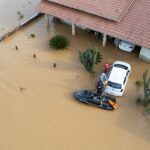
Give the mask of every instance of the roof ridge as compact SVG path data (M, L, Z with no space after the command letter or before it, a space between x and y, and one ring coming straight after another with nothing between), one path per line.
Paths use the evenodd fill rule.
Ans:
M133 5L133 3L134 3L138 0L133 0L133 2L132 0L130 4L124 12L125 13L120 15L123 17L120 18L118 22L120 22L126 14L127 14L129 10ZM123 12L122 11L122 13L123 13Z
M78 10L94 15L101 17L118 22L122 21L121 20L128 11L131 6L135 0L126 0L122 1L118 0L106 0L102 1L98 0L44 0L47 1L52 2L56 4L58 4L71 8Z

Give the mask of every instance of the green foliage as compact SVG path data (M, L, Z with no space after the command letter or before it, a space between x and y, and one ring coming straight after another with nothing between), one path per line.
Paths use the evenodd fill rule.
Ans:
M148 114L150 114L150 108L148 109L147 109L144 111Z
M62 50L67 49L70 43L68 39L65 37L61 35L55 35L57 36L53 36L49 41L49 44L53 49L58 50Z
M143 77L144 89L144 101L143 101L145 106L148 106L150 103L150 78L147 77L148 71L148 69L145 69L147 70L143 73Z
M147 77L148 73L148 69L146 69L143 74L143 81L137 81L136 83L137 87L139 87L143 86L144 92L144 98L138 98L137 100L137 104L141 104L145 106L146 107L148 107L150 103L150 77ZM145 111L145 112L150 114L150 108L147 108Z
M88 47L84 52L80 52L79 50L79 55L80 61L84 66L87 71L93 73L94 73L94 65L100 63L102 58L102 57L98 48L96 47Z

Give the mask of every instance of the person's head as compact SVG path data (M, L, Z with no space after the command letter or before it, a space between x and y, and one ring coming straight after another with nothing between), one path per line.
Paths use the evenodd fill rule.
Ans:
M103 66L103 71L106 72L107 72L110 67L108 63L105 63Z

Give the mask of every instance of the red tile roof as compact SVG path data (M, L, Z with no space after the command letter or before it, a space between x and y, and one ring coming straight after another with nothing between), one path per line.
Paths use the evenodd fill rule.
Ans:
M53 16L71 21L76 24L83 25L88 28L92 29L96 31L101 32L114 37L131 42L144 47L150 48L150 0L137 0L132 6L132 7L120 22L116 22L106 19L93 15L80 11L73 9L57 4L55 4L44 0L42 1L41 1L37 7L37 9L41 12L49 14Z
M47 0L58 4L60 4L69 7L79 10L84 11L91 14L96 15L100 17L102 17L119 22L123 17L130 7L131 5L135 0Z

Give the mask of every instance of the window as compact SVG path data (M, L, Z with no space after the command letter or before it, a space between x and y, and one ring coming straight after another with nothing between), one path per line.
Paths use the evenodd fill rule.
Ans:
M129 69L126 74L126 76L128 76L130 72Z
M126 76L123 83L125 84L126 82Z
M122 68L123 69L128 70L128 67L120 64L115 64L114 67Z
M115 83L110 81L108 81L108 86L109 86L116 89L121 89L122 87L122 85L120 84Z

